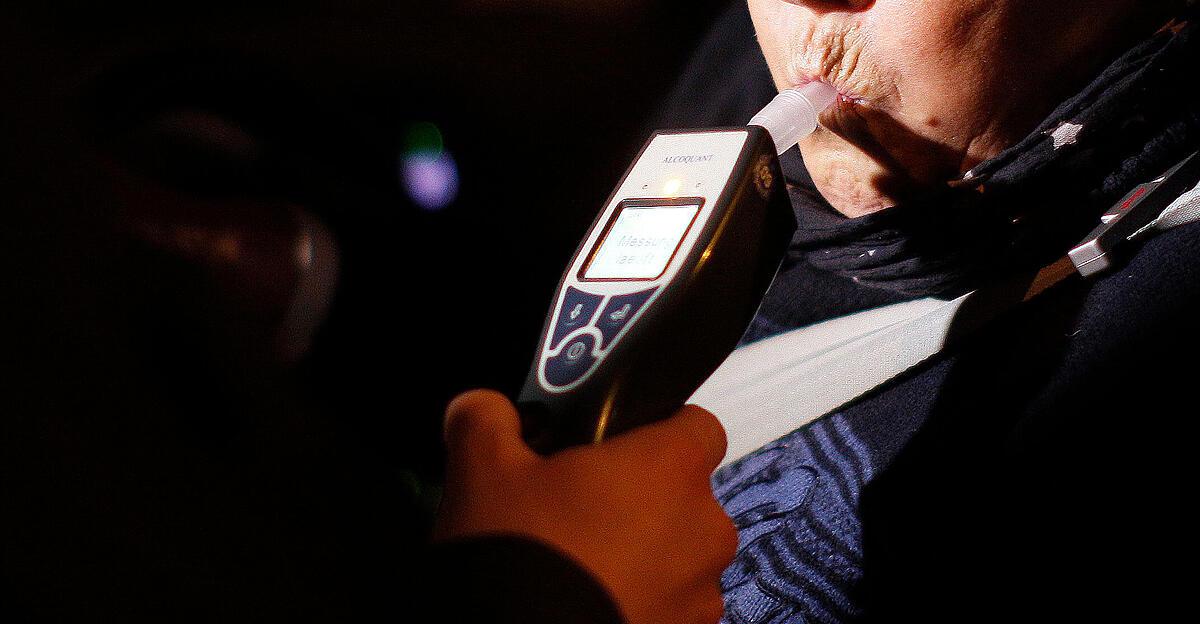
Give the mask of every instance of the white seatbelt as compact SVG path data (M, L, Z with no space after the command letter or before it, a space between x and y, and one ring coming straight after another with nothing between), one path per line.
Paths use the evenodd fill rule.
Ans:
M737 349L694 394L689 401L714 413L726 428L728 447L724 464L733 461L851 401L940 351L956 311L970 294L954 300L921 299L846 316L765 339Z
M927 298L869 310L797 329L738 348L688 400L716 415L727 431L728 447L723 466L855 400L943 350L954 326L956 336L965 334L1076 272L1076 267L1066 258L1042 270L1035 279L1019 280L947 300ZM1158 231L1200 219L1200 184L1175 199L1151 221L1126 238L1131 240L1150 230ZM1122 201L1123 210L1129 210L1132 201ZM1149 184L1161 183L1166 176Z

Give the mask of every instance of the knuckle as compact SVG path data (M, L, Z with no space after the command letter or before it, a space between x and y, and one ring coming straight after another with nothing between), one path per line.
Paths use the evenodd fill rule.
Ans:
M725 430L721 423L711 412L694 405L686 405L680 412L689 433L684 438L693 446L694 456L703 461L707 470L711 470L724 457L728 442Z
M687 404L679 409L678 414L680 418L688 421L688 425L693 428L698 428L710 433L717 429L720 429L719 420L709 411L699 406L692 404Z
M483 411L489 406L494 404L498 401L504 400L504 395L494 390L488 389L473 389L462 393L453 398L448 405L446 412L448 417L452 415L456 416L468 414L477 414Z
M479 389L462 393L454 397L447 405L444 416L443 427L445 436L448 440L455 436L459 435L463 428L468 425L470 420L478 411L477 407Z
M726 430L718 418L710 412L696 406L692 406L698 413L698 418L708 429L708 433L714 445L722 455L727 450L728 440Z
M497 391L486 389L478 389L465 392L457 396L447 405L443 427L443 434L446 441L450 443L460 442L471 438L492 428L504 414L504 409L508 404L507 398Z
M481 427L478 413L470 410L461 410L463 411L448 412L444 425L443 435L450 451L461 450L474 435Z

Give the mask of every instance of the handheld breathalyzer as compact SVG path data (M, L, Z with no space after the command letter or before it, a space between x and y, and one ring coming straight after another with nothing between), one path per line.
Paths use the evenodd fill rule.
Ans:
M817 115L836 100L836 90L820 82L782 93L745 127L656 132L647 142L609 198L576 251L559 284L528 377L518 399L525 439L539 452L550 453L569 446L591 443L672 414L732 351L754 315L785 254L796 226L777 157L817 127Z

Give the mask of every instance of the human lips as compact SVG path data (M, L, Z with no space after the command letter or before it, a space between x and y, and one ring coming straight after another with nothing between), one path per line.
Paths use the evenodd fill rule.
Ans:
M869 132L865 116L871 113L870 106L864 98L839 85L812 75L802 75L790 81L793 89L798 89L817 82L834 87L839 94L832 104L818 113L819 127L845 137L856 136L861 137Z
M894 80L887 80L886 72L873 59L869 38L862 24L852 19L816 18L792 5L783 5L768 23L773 32L768 45L776 49L775 60L780 63L777 67L782 88L802 86L817 81L833 86L839 92L841 101L882 105L886 99L886 87L896 84Z
M820 66L807 63L802 55L794 55L788 63L785 75L790 87L800 87L813 82L820 82L833 86L839 94L839 100L862 104L882 105L885 100L882 87L886 82L874 76L881 73L867 68L858 55L851 59L838 58L830 54Z
M791 80L791 88L795 89L803 87L815 82L819 82L833 87L838 92L838 103L845 103L864 104L868 101L863 97L836 83L810 74L801 74L800 76Z
M782 78L791 87L800 87L817 81L831 86L839 93L836 103L820 115L821 126L846 138L856 136L860 142L871 132L867 120L882 114L895 114L896 99L889 96L889 89L893 91L896 81L885 79L885 73L871 62L860 32L853 28L838 28L812 32L808 36L792 40Z

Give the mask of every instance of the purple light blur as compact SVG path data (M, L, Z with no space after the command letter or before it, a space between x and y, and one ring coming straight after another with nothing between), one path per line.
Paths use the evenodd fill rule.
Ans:
M457 166L451 155L447 151L435 152L413 152L402 155L400 166L405 189L412 200L420 207L429 211L441 210L451 204L457 198L459 187L459 174Z

